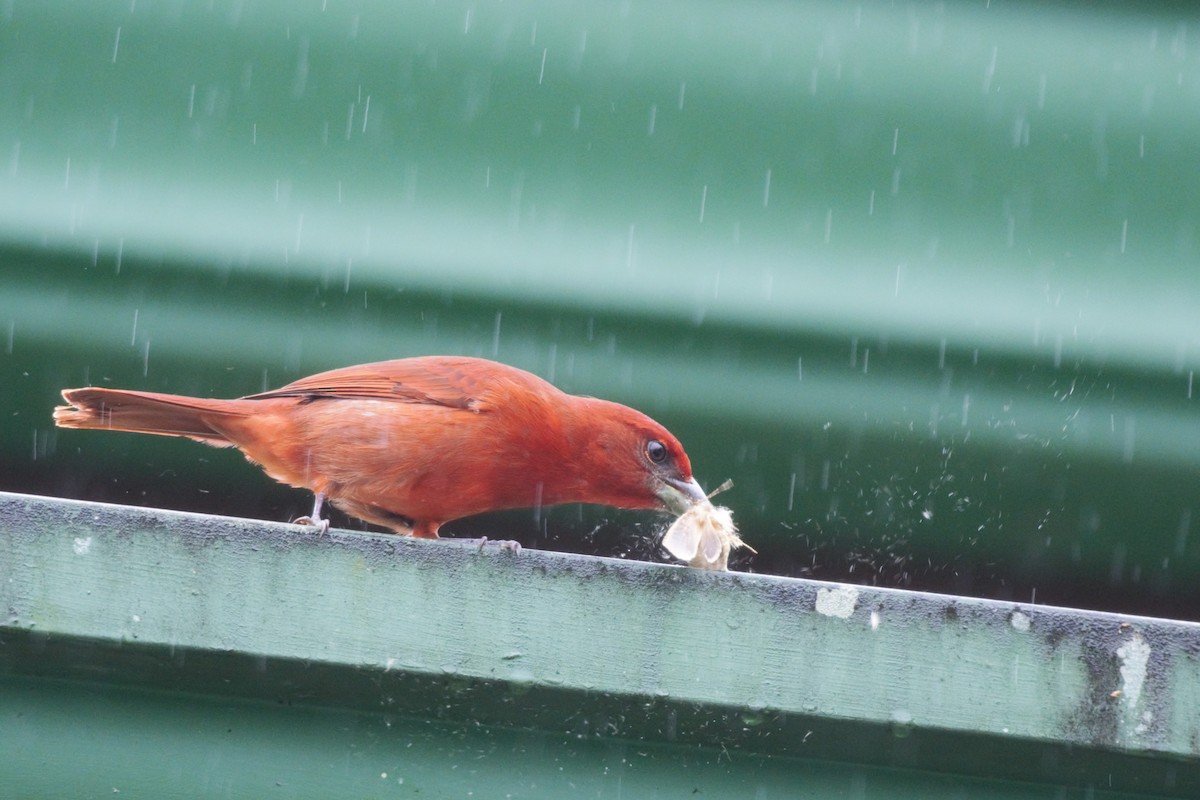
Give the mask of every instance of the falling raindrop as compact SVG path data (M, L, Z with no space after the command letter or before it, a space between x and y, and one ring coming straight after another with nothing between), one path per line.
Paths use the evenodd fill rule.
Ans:
M996 71L998 55L998 46L993 46L991 52L990 60L986 67L982 87L983 94L987 94L991 92L992 80Z
M1118 543L1113 549L1112 560L1110 566L1110 583L1114 585L1122 583L1126 556L1126 548L1122 543Z
M310 42L308 36L302 36L300 40L299 50L291 91L292 97L298 99L303 97L306 89L309 72L309 50Z
M1188 539L1190 531L1191 507L1184 509L1181 514L1176 536L1175 547L1175 551L1176 555L1182 556L1186 554Z

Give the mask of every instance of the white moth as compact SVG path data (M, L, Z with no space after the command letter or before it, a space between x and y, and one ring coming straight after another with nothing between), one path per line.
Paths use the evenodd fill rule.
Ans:
M669 528L663 538L662 545L672 556L699 569L728 571L728 555L732 550L744 547L754 552L738 535L730 509L713 505L708 499L695 505L678 518Z

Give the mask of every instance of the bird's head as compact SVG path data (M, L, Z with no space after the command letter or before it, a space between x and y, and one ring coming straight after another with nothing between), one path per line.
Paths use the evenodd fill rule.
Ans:
M679 515L706 498L705 494L693 477L689 458L678 440L661 425L642 413L623 405L593 398L579 398L584 400L575 421L575 448L580 457L582 488L586 496L579 498L579 502L595 503L625 508L662 508Z

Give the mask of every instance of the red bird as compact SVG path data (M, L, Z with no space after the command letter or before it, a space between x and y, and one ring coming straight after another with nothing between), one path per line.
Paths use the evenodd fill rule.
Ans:
M388 361L333 370L305 378L273 391L227 400L100 388L67 389L62 394L69 404L55 408L54 419L59 427L118 430L188 437L218 447L235 446L275 480L316 493L312 516L296 521L327 528L319 513L325 500L351 515L405 534L434 539L445 522L493 510L581 502L635 509L665 509L680 514L706 497L692 476L690 461L677 439L656 421L626 406L599 399L569 395L528 372L481 358L431 356Z

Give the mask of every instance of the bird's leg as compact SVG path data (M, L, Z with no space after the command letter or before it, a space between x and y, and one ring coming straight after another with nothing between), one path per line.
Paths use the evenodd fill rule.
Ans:
M330 526L329 520L322 518L320 513L325 500L327 496L322 492L315 493L313 509L310 516L303 516L294 520L292 524L297 524L313 526L318 529L318 535L322 534L328 531Z

